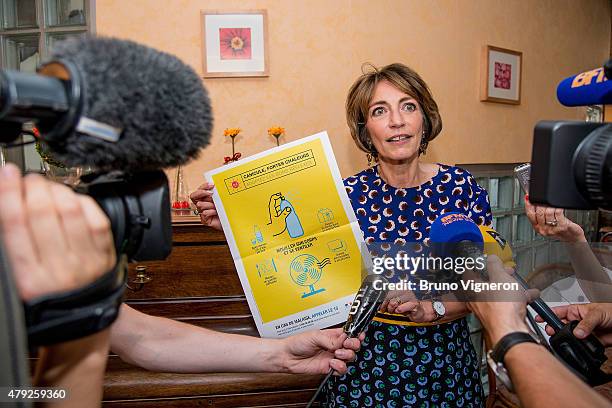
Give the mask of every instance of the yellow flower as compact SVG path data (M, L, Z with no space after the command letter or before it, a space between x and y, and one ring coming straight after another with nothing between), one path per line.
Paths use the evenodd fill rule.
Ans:
M285 129L282 127L275 126L277 127L272 127L268 129L268 134L271 136L277 137L277 138L285 134Z
M235 137L241 132L241 128L226 128L224 131L224 136Z

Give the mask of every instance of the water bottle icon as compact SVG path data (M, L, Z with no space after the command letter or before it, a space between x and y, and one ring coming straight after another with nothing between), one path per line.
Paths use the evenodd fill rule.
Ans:
M255 240L258 244L259 243L263 242L263 236L261 231L257 225L254 226L254 232Z
M280 209L281 213L285 208L290 208L291 211L286 218L286 227L287 231L291 238L296 238L302 236L304 233L302 226L293 206L287 199L283 197L280 205Z

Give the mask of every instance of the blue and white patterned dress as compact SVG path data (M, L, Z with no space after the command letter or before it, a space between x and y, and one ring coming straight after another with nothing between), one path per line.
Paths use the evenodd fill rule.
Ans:
M479 407L484 405L484 401L476 354L470 341L467 320L463 318L446 323L423 326L408 325L399 320L393 323L393 315L379 313L369 328L356 361L350 364L346 375L330 381L327 390L328 407ZM431 223L440 215L451 212L465 213L481 226L491 224L491 214L487 192L479 186L468 171L452 166L440 165L439 172L429 181L415 188L395 188L385 183L379 175L377 167L370 168L344 180L345 186L367 243L384 242L402 244L413 242L427 242Z

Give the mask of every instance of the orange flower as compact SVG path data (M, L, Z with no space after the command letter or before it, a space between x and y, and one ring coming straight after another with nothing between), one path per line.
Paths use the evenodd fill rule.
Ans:
M277 127L272 127L268 129L268 134L277 138L285 134L285 130L283 127L275 126Z
M233 138L237 136L241 131L241 128L226 128L224 131L224 136L228 136Z

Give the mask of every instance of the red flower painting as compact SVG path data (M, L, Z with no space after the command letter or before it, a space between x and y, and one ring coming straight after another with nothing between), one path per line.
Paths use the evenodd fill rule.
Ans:
M502 89L510 89L512 72L511 74L511 65L505 63L495 62L495 76L494 87Z
M219 28L220 50L220 57L222 60L243 59L252 59L251 38L251 28Z

